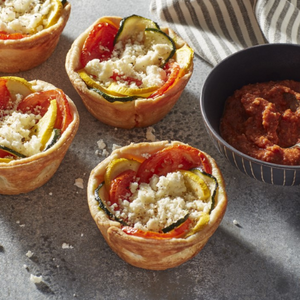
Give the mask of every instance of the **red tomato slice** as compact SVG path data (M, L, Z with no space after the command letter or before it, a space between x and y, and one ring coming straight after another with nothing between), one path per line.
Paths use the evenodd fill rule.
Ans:
M38 113L43 116L47 111L51 100L55 99L57 101L58 109L56 122L54 127L60 129L62 133L68 126L71 122L73 118L71 113L69 104L66 96L63 91L59 89L50 90L33 93L24 98L19 105L17 109L23 112L27 112L29 111L33 113Z
M144 161L140 166L137 173L137 178L140 178L139 183L145 182L148 183L151 177L155 174L159 176L165 175L171 172L174 172L178 170L188 170L197 167L201 167L206 173L211 173L211 166L208 160L202 152L197 149L190 146L184 145L175 145L166 148L156 153Z
M0 31L0 40L12 40L21 39L25 37L26 37L30 36L28 34L14 33L7 33L3 31Z
M179 226L175 228L169 232L165 233L149 231L145 231L138 229L132 228L134 227L125 226L121 229L127 234L145 238L160 239L162 239L179 238L183 236L188 232L190 228L191 220L188 218L186 221Z
M116 204L118 205L120 198L121 200L128 199L132 194L130 190L130 183L135 181L136 173L134 170L126 170L120 174L114 179L111 181L111 185L109 193L109 197L111 204ZM120 209L117 205L116 210Z
M10 98L10 93L7 88L6 85L7 80L5 79L0 79L0 109L3 110L7 108Z
M152 98L163 95L170 87L172 87L178 77L180 71L180 67L179 64L175 63L169 63L165 66L165 70L166 68L168 78L164 85L162 86L148 97L148 98Z
M118 31L118 28L114 27L112 24L104 22L105 23L100 23L96 24L89 34L85 41L81 52L80 61L83 68L90 60L98 58L101 62L109 59L113 50L114 44L114 39Z
M0 158L4 158L9 155L11 155L9 153L1 149L0 150Z

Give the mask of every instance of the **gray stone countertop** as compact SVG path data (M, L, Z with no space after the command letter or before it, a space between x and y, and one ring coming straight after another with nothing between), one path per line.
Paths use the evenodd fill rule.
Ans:
M133 142L147 141L147 128L127 130L113 128L99 122L89 114L69 81L64 66L66 54L75 38L100 16L113 15L124 17L134 14L151 17L147 0L128 0L124 1L110 0L71 0L72 10L70 18L54 53L45 63L29 71L15 74L28 80L39 79L49 82L64 90L77 105L81 119L79 130L59 169L49 182L31 193L15 196L0 195L0 300L87 299L190 299L229 300L300 299L300 188L272 186L257 181L242 174L221 156L207 135L200 112L199 101L202 85L211 67L196 56L194 74L177 104L163 120L152 126L157 140L179 140L203 150L215 158L225 178L228 196L228 207L221 225L201 252L194 258L178 267L163 271L148 271L131 266L120 259L109 247L104 240L89 212L86 195L86 187L90 171L105 157L96 154L98 140L102 139L107 145L107 149L110 153L114 144L123 146ZM31 274L43 277L43 285L37 285L30 280ZM83 178L84 189L74 186L76 178Z

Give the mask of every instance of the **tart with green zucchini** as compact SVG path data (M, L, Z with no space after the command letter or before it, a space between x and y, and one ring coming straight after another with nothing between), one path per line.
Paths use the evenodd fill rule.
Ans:
M55 49L61 34L69 18L71 6L67 1L61 0L29 0L23 1L8 0L0 2L0 7L1 12L0 23L1 27L0 36L0 72L10 73L23 71L31 69L39 65L48 59ZM13 14L14 18L10 18Z
M77 131L79 124L79 116L76 107L72 101L63 91L48 83L38 80L28 81L19 77L8 76L6 77L0 77L0 194L17 194L29 192L39 187L45 183L54 175L71 143Z
M102 17L81 34L74 42L67 55L66 62L66 70L71 82L83 101L86 107L92 115L102 122L112 126L124 128L145 127L158 122L172 109L192 75L194 51L174 31L168 28L162 28L156 23L149 19L137 15L133 15L122 19L118 17Z
M132 144L113 151L111 155L94 168L90 175L88 185L88 202L91 214L103 236L112 250L128 263L144 269L161 270L177 266L192 258L201 250L218 227L224 215L227 204L227 197L223 177L214 159L207 154L186 144L179 142L160 141L162 142Z

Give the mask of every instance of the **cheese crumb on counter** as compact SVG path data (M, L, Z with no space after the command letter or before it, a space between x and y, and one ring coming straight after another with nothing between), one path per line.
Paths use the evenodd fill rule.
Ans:
M83 183L83 179L81 178L77 178L76 180L75 178L75 183L73 184L79 188L83 189L84 187Z
M146 132L146 136L147 140L154 142L156 139L155 134L154 136L155 129L152 127L148 127Z
M33 256L33 252L32 252L29 250L26 254L27 257L30 258Z
M62 249L73 249L74 247L72 245L65 243L62 244Z
M30 281L36 284L38 284L42 282L43 282L43 280L42 276L36 276L32 274L30 276Z

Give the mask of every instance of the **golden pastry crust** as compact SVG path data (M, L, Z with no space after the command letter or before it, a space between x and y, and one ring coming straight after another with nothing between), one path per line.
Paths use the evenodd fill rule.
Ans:
M10 195L30 192L46 183L54 174L58 168L68 149L77 131L79 124L79 115L76 107L72 100L66 95L70 107L70 111L73 117L73 119L58 141L50 148L46 151L33 155L29 157L17 160L13 160L8 163L0 163L0 194L5 194ZM30 82L36 91L55 89L56 87L43 81L38 80L30 81Z
M146 127L154 124L161 120L173 107L179 98L190 78L193 71L193 61L190 65L184 76L181 77L174 86L161 96L151 99L140 98L129 102L110 102L106 100L100 95L93 91L88 89L86 85L77 72L81 68L80 61L80 55L83 44L92 28L103 20L108 19L119 27L121 17L103 17L98 20L80 35L74 42L66 57L66 70L70 80L76 90L82 99L86 107L91 114L100 121L111 126L124 128L128 129L136 127ZM161 29L170 36L175 42L179 49L186 44L174 31L168 28Z
M143 158L142 154L153 154L164 148L174 144L183 144L179 142L160 141L162 142L132 144L128 146L113 151L112 154L93 169L90 175L87 191L88 201L91 214L103 236L108 244L117 255L130 264L134 266L146 269L159 270L175 267L185 262L193 257L201 250L218 227L224 215L227 204L227 197L225 189L225 184L221 173L216 163L213 158L205 154L212 166L212 173L218 180L219 186L215 201L216 201L215 207L210 214L210 222L199 231L186 238L156 239L145 238L129 235L122 231L120 223L109 219L105 212L100 209L94 195L95 188L103 181L106 168L112 159L132 156L138 158Z
M14 40L0 40L0 72L8 73L24 71L31 69L41 64L49 58L55 49L59 40L61 34L69 18L71 7L70 3L67 3L64 7L61 15L56 24L37 33L25 38Z

